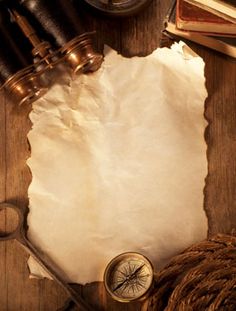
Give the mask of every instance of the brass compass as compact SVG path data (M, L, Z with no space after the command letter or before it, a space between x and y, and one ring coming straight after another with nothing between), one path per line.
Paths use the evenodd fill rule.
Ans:
M100 11L107 15L120 17L123 16L129 16L137 13L143 9L151 0L100 0L85 0L86 4L87 3L95 9Z
M152 288L154 276L153 268L151 262L144 256L138 253L131 252L127 252L117 256L110 262L106 268L104 275L104 281L105 287L107 291L111 296L114 299L121 302L129 302L137 300L141 300L146 299L148 295L151 288Z

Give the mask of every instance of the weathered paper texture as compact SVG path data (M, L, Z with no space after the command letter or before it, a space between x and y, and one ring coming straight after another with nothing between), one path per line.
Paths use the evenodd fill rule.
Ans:
M69 85L55 85L44 97L34 103L30 116L33 126L28 136L32 151L28 164L32 172L32 182L29 188L30 212L28 219L30 239L50 256L64 272L68 280L83 283L102 280L104 270L107 264L114 256L126 251L137 251L149 257L157 270L171 257L193 243L205 238L207 234L207 221L203 208L203 197L204 179L207 173L206 148L204 137L205 121L203 116L206 94L204 74L204 61L199 57L183 53L183 45L177 44L171 49L165 48L157 50L147 57L124 58L111 49L106 50L105 60L100 70L93 74L80 76ZM30 260L30 267L33 274L37 274L37 264Z

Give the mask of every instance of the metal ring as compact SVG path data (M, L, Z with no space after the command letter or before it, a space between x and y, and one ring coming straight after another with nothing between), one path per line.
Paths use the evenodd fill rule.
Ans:
M18 218L18 224L16 228L16 229L9 233L5 234L0 233L0 241L4 241L14 239L18 237L21 232L22 228L23 228L24 218L22 210L17 206L9 203L1 203L0 206L0 211L6 209L4 210L10 209L14 210L17 214Z

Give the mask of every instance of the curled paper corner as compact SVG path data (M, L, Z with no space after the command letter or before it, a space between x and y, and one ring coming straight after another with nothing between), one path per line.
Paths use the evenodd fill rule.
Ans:
M180 43L175 42L171 47L171 51L172 50L176 52L181 54L184 58L184 59L189 60L196 57L199 57L199 55L192 50L187 44L182 41L178 42Z
M27 262L28 267L30 275L29 276L30 279L42 279L46 278L52 280L53 280L51 276L38 264L36 263L32 257L29 257L29 258Z

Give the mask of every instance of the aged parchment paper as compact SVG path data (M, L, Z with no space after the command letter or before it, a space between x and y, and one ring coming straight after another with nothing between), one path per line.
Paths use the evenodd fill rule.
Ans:
M88 75L82 75L68 85L56 85L42 98L34 103L30 116L33 126L28 136L32 151L28 164L31 170L33 179L29 188L30 212L28 219L30 239L50 256L64 272L68 280L83 283L101 280L106 265L114 256L126 251L137 251L143 253L153 261L155 269L159 269L169 258L193 243L205 238L207 234L207 221L203 207L203 197L204 179L207 173L206 146L204 139L205 121L203 115L206 95L203 60L199 57L188 53L188 48L181 43L169 48L158 49L146 57L124 58L108 47L105 52L105 60L99 72ZM39 275L37 264L30 260L29 265L33 275Z

